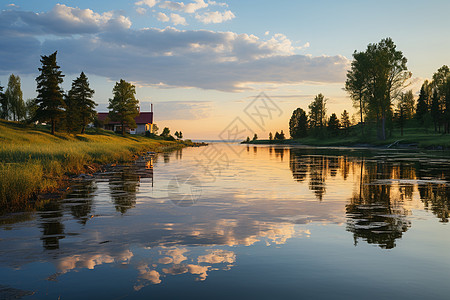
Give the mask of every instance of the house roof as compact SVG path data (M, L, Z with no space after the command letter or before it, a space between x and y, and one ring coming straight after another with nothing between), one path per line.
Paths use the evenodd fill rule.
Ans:
M153 112L140 112L139 114L135 119L136 124L152 124L153 122ZM98 113L98 119L101 121L105 121L108 116L108 113L100 113L102 112ZM107 123L110 124L120 124L119 122L115 122L111 121Z

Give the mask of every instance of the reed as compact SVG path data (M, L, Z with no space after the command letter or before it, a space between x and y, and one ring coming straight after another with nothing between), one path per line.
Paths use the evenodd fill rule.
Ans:
M140 136L122 136L103 130L90 131L82 135L74 135L62 133L52 136L45 127L30 127L17 123L0 120L0 210L7 211L24 209L28 207L30 198L35 198L39 194L51 192L62 186L65 181L72 175L92 171L92 166L96 166L111 163L121 163L131 161L137 154L147 151L163 152L184 147L183 143L171 141L155 140Z

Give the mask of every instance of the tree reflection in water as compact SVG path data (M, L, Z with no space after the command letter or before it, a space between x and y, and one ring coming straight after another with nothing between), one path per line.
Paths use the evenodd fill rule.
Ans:
M93 207L94 199L94 193L97 189L95 182L90 180L82 183L74 188L72 192L63 200L63 205L64 209L70 212L74 218L78 220L78 222L84 225L90 219Z
M128 210L135 207L136 203L136 193L137 193L140 181L140 176L136 173L136 169L132 166L123 166L113 177L109 179L109 187L111 191L111 196L114 204L117 211L123 214Z
M54 250L59 249L59 240L65 238L64 230L64 226L62 222L63 213L60 202L56 200L53 200L43 205L39 213L39 225L42 229L42 235L41 240L43 241L43 245L44 249L49 250Z
M317 200L322 201L326 191L326 181L340 174L344 181L348 179L350 171L355 177L357 187L346 206L347 230L353 233L356 246L360 238L371 244L375 244L386 249L390 249L396 246L396 241L410 228L411 222L407 219L410 212L404 205L412 201L416 186L424 206L439 218L441 222L448 222L450 206L450 189L446 183L450 178L450 169L443 172L442 160L439 164L429 159L423 159L417 158L414 162L404 159L390 158L389 154L374 158L369 152L365 153L353 151L348 155L342 155L342 151L310 149L290 149L290 160L289 164L294 180L301 182L308 182L309 189L314 192ZM435 183L436 179L443 181L439 184Z
M402 199L405 191L410 191L413 186L405 188L399 186L399 193L400 197L396 199L392 196L393 192L390 184L380 183L376 181L380 179L392 179L393 172L397 170L391 165L381 162L372 162L368 163L363 160L359 163L360 167L359 189L355 192L346 208L347 218L347 230L353 233L355 245L357 245L359 237L370 244L375 244L385 249L393 249L396 245L395 240L402 237L403 233L407 231L411 224L407 219L408 211L404 208Z

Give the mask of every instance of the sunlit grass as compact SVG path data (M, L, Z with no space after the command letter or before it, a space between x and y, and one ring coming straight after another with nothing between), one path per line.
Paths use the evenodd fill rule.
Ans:
M66 175L77 174L92 170L92 167L109 163L130 161L134 155L147 151L165 151L183 147L180 143L167 141L155 140L139 136L129 136L123 137L114 133L101 130L81 135L73 135L62 133L53 136L44 128L33 128L12 122L0 121L0 206L1 210L22 209L28 204L26 200L32 198L39 193L50 192L58 188Z

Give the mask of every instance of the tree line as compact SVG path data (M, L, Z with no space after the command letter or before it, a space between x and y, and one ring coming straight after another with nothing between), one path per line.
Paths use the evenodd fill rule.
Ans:
M377 43L368 45L366 51L354 52L350 70L348 71L344 89L348 92L354 105L358 110L361 132L363 136L367 133L366 125L375 124L378 139L385 140L392 131L394 125L398 127L403 135L403 129L409 120L415 120L418 125L426 129L433 125L436 132L450 133L450 70L445 64L433 76L431 82L424 81L416 104L412 90L405 91L412 74L408 70L406 65L407 61L402 52L398 50L391 38L386 38ZM309 135L318 136L334 135L339 133L348 134L351 124L348 112L344 110L339 119L334 112L328 119L326 106L327 100L323 95L319 93L309 106L308 114L301 108L297 108L293 113L289 123L290 134L292 138L301 138Z
M308 113L301 108L294 110L289 122L289 129L291 138L295 139L307 137L309 135L322 137L344 133L346 136L351 125L349 114L345 109L341 114L340 118L333 112L329 118L327 116L327 109L326 104L328 100L324 96L323 94L318 94L310 104Z
M10 75L8 85L3 93L4 87L0 86L0 118L15 121L21 121L27 123L48 123L51 127L51 134L55 134L55 130L63 130L71 133L78 132L83 134L88 124L94 123L99 124L95 108L98 104L92 99L95 92L89 85L88 78L83 71L72 83L71 89L65 93L61 86L64 77L56 60L57 51L48 56L42 55L40 61L42 66L38 68L40 75L36 78L37 88L37 97L24 102L21 88L20 77L13 74ZM122 134L125 134L125 127L136 128L135 117L139 116L139 100L135 98L136 91L134 85L122 79L113 87L113 98L109 99L108 111L109 109L108 119L120 123L122 127ZM163 135L170 136L170 130L165 128ZM181 131L176 133L177 138L182 139Z

